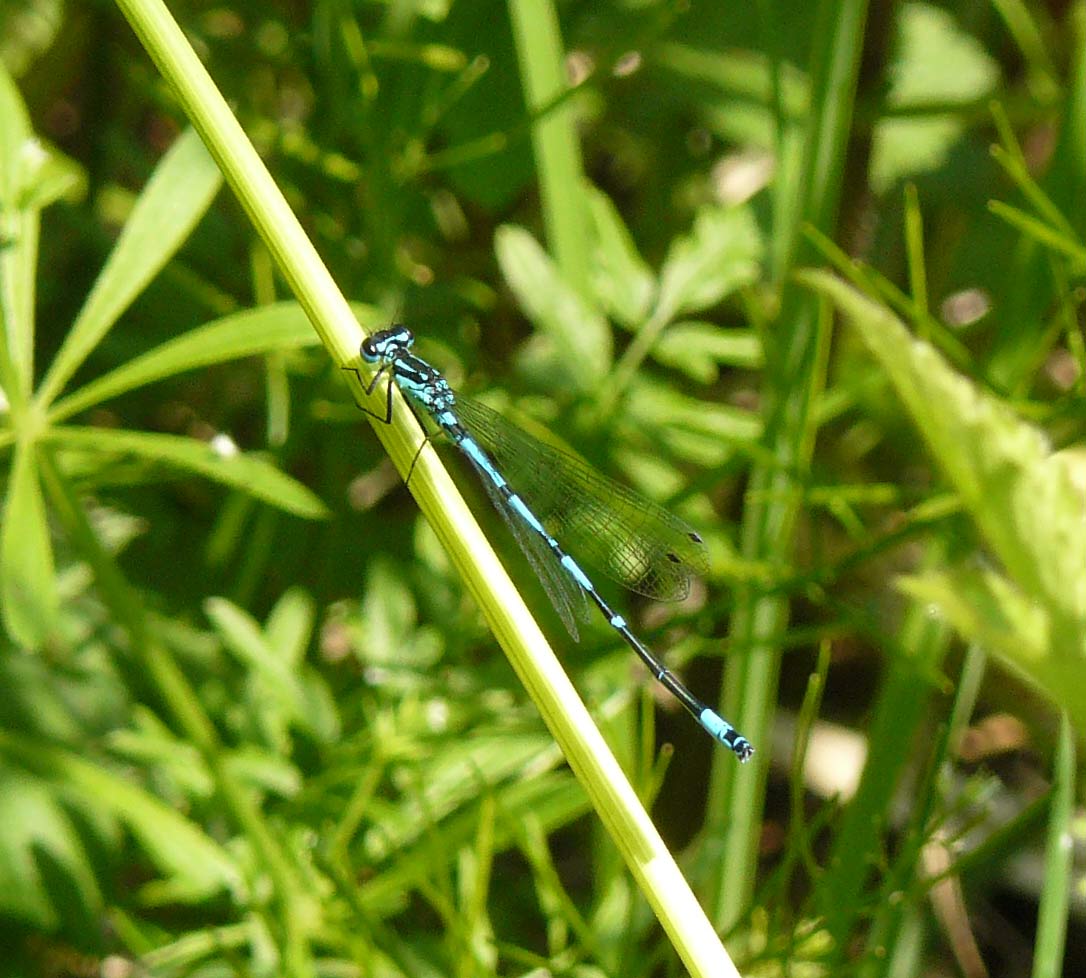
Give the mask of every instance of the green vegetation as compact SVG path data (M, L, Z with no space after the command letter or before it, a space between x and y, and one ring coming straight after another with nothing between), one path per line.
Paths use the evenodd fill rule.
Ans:
M1080 806L1076 744L1086 727L1086 348L1086 5L789 3L635 2L200 4L154 0L12 0L0 9L0 925L0 975L118 974L340 976L974 975L1056 977L1086 968L1073 845ZM362 423L358 341L397 318L452 381L686 517L709 543L712 572L679 607L623 603L641 633L757 745L744 767L663 696L602 622L572 642L470 472L430 450L402 401L390 426Z

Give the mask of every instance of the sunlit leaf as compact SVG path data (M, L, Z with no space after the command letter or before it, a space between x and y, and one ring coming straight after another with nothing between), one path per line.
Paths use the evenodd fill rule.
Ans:
M670 325L660 336L652 350L652 357L662 364L676 368L695 380L707 384L715 382L719 378L721 365L726 365L744 369L755 369L761 366L763 359L762 345L756 331L749 329L728 329L710 322L685 321Z
M127 362L115 370L85 385L55 404L50 414L51 420L68 417L100 402L181 372L271 351L311 346L320 342L302 308L293 301L277 303L233 314L191 331Z
M102 898L86 849L70 817L47 784L15 768L4 765L0 767L0 823L5 827L0 836L0 906L5 916L26 921L46 930L55 929L74 904L87 916L99 912ZM56 886L60 873L63 879L63 892Z
M283 594L276 603L268 617L266 631L269 643L280 650L290 664L294 666L303 660L306 647L311 639L315 618L315 610L312 598L302 588L292 588Z
M892 313L826 273L807 272L802 278L837 304L886 373L927 442L933 456L1013 584L1005 586L992 576L974 578L974 587L958 595L956 601L976 599L975 618L990 617L993 600L1006 602L1001 628L1028 627L1033 634L1019 636L1019 642L1003 642L995 649L1072 711L1075 721L1086 730L1086 698L1071 693L1086 688L1086 571L1082 559L1086 549L1086 498L1076 481L1073 457L1053 453L1043 432L1019 418L1008 405L955 372L931 345L913 338ZM1039 651L1037 630L1047 621L1047 650ZM952 621L966 620L960 607L947 610Z
M2 577L3 619L7 631L16 642L30 648L38 648L55 626L59 602L57 593L53 553L33 448L20 442L16 447L0 531L0 570Z
M105 455L134 456L144 461L176 467L244 492L296 515L311 518L324 518L328 512L323 503L306 487L283 473L270 462L251 454L220 452L211 444L179 436L100 428L64 426L49 431L48 437L58 446L97 451Z
M29 394L34 374L34 305L39 226L38 210L24 206L24 192L33 181L28 175L40 153L19 91L0 60L0 320L2 324L4 345L0 350L0 381L8 403L23 402Z
M1029 660L1040 661L1047 655L1051 638L1049 618L1042 608L1022 595L1012 583L993 570L980 568L955 568L949 571L910 575L899 579L896 586L920 602L935 606L967 641L980 643L987 650L998 653L1011 664ZM1086 688L1067 692L1086 698Z
M42 209L60 199L79 200L85 195L87 187L87 176L83 168L72 159L45 142L36 141L33 153L33 170L27 174L28 183L24 187L22 195L22 205L26 208Z
M0 201L8 207L19 206L19 193L23 185L23 172L22 157L27 143L32 137L33 133L23 100L13 80L0 59Z
M590 391L607 374L612 358L612 334L606 319L565 281L549 256L528 232L518 227L505 225L496 232L495 249L502 272L524 312L539 330L551 340L556 354L569 374L583 391Z
M213 598L206 601L205 610L229 649L258 675L267 689L276 698L278 709L288 711L294 719L302 720L305 716L304 706L305 700L292 664L276 652L267 641L259 624L252 616L225 599Z
M883 192L904 176L931 170L941 165L969 122L965 113L952 111L955 104L966 108L980 103L992 94L999 79L999 68L977 40L963 31L949 11L924 3L906 3L900 9L897 51L890 69L890 87L886 101L895 114L879 121L874 132L871 167L871 182L876 191ZM930 112L924 107L932 105L950 107L950 111Z
M244 890L242 874L232 858L195 824L140 787L104 768L60 748L20 739L14 742L20 760L37 774L54 782L52 791L61 789L85 805L114 818L125 825L138 839L146 855L168 879L158 886L169 886L172 899L196 902L224 889L240 896Z
M762 238L752 213L747 207L728 208L714 205L702 208L697 215L692 233L673 242L661 273L658 299L654 316L665 321L682 314L707 309L738 289L755 281L758 277L764 248Z
M133 210L42 385L44 401L51 401L131 303L178 250L210 205L222 182L222 176L194 130L190 130L178 138L159 163L137 200Z
M641 257L630 233L610 198L594 187L588 186L587 197L595 240L594 259L590 273L593 288L598 301L616 321L631 327L640 323L648 314L655 291L655 276Z

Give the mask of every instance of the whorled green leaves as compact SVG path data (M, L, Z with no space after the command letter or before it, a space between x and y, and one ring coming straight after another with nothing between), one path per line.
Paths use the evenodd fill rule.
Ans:
M62 472L70 461L73 476L90 464L107 478L110 465L122 456L151 468L163 466L211 479L307 519L323 517L327 510L313 492L281 472L271 459L240 452L227 441L222 448L182 436L68 426L67 419L114 397L181 372L244 357L315 344L318 339L297 303L281 303L231 315L163 344L60 398L66 385L145 288L180 249L217 194L223 179L195 132L184 133L164 156L135 202L117 242L40 384L34 390L34 302L40 210L82 183L79 168L35 139L17 88L0 67L0 382L9 408L0 431L0 445L13 449L0 530L0 610L7 633L22 647L39 648L55 626L58 603L48 506L38 478L38 454L47 445Z

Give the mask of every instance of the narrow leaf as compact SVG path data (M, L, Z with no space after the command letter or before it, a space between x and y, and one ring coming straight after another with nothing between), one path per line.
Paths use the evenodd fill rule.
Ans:
M761 342L756 332L750 329L726 329L714 323L693 321L685 321L670 325L660 336L652 349L653 358L663 364L680 370L693 379L705 384L714 383L719 377L721 364L745 369L756 369L763 364L763 351Z
M293 514L307 518L325 518L328 514L327 508L309 489L280 471L272 464L254 455L236 454L223 454L207 443L179 436L98 428L64 426L50 431L47 437L61 447L138 457L149 462L164 464L191 472L244 492Z
M1082 491L1075 486L1068 458L1053 455L1044 433L1020 419L1006 404L981 390L953 370L931 345L913 338L893 314L826 273L805 273L803 279L833 300L855 326L871 353L878 359L929 444L933 454L989 542L1020 587L1056 613L1086 622L1086 577L1081 557L1086 551L1086 524Z
M708 206L699 211L691 234L676 240L671 247L661 273L660 292L653 318L666 321L685 313L708 309L741 287L756 281L764 249L761 235L752 213L747 207L728 208L719 206Z
M303 310L296 302L288 301L229 315L169 341L81 388L57 403L49 415L53 422L73 415L103 401L134 389L189 370L267 352L316 345L319 339Z
M0 535L0 569L2 576L3 619L7 631L14 641L29 648L39 648L55 625L59 605L50 537L33 448L19 442L16 446Z
M62 905L76 904L89 914L101 910L102 898L93 867L77 830L51 786L6 763L0 770L0 822L4 829L0 842L0 910L7 918L32 923L36 928L55 930L63 918ZM63 897L57 886L58 878L63 880Z
M18 206L18 194L22 186L22 168L20 160L26 144L32 137L32 131L26 108L19 91L1 59L0 61L0 202L9 207Z
M207 600L205 607L206 613L231 651L260 677L267 689L294 719L305 720L305 697L297 677L285 656L280 656L267 641L258 622L236 605L224 599L217 598Z
M632 237L610 198L596 188L589 186L587 196L595 239L594 259L590 274L592 286L597 300L616 321L630 327L640 324L648 315L656 289L655 276L638 252Z
M5 735L4 750L15 755L23 765L55 783L54 794L60 789L69 796L77 795L83 805L92 806L96 812L108 814L125 824L138 839L150 859L161 871L170 875L177 890L193 902L226 889L240 897L244 891L243 877L233 859L195 824L149 793L113 773L63 750L10 734Z
M222 177L194 130L190 130L178 138L159 164L137 200L131 215L43 383L41 397L44 404L52 400L134 300L177 251L210 205L221 184Z
M303 588L293 588L283 594L272 609L268 617L266 628L269 644L278 649L290 666L297 666L304 660L305 650L311 639L315 615L313 600Z
M497 257L503 273L524 312L541 331L551 339L565 367L584 391L590 390L603 379L610 367L612 358L612 336L607 320L583 298L562 277L556 265L533 237L522 228L507 225L498 229L495 239Z
M37 209L25 205L26 188L33 185L33 171L42 154L40 146L34 137L22 98L14 82L0 60L0 335L0 381L9 404L20 404L28 398L34 375L33 356L35 276L38 248L39 220Z
M87 174L79 164L47 142L34 139L34 164L29 184L25 185L22 194L22 205L28 209L41 210L58 200L79 201L85 196L87 188Z

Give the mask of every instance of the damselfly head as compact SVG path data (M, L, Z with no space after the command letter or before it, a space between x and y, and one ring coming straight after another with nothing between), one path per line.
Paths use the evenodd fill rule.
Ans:
M390 327L376 332L366 338L361 344L360 353L363 360L369 363L373 363L383 360L387 361L395 359L399 354L410 348L414 341L414 337L410 329L401 324L395 324Z

